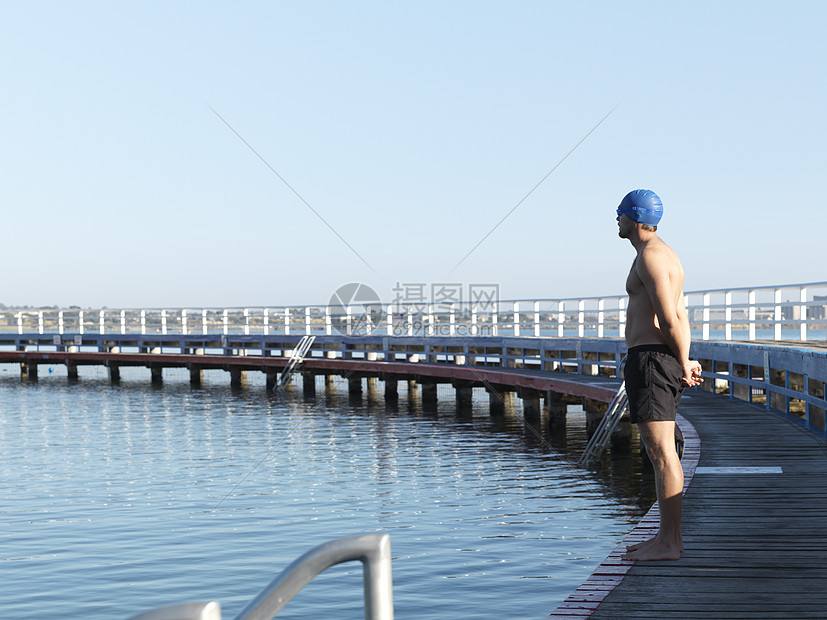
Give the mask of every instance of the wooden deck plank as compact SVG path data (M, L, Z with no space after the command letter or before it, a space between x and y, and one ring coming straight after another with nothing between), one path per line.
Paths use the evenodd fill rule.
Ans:
M590 618L827 618L827 528L823 519L827 512L827 486L823 481L827 450L823 441L793 423L745 403L702 393L694 393L681 403L681 413L692 423L703 442L699 466L782 467L782 474L696 473L685 495L683 527L685 549L681 559L673 562L639 562L629 567L620 584L605 597Z

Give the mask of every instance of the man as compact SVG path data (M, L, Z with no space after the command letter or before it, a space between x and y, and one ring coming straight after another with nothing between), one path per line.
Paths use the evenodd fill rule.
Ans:
M682 292L684 273L676 253L657 236L657 225L663 215L663 206L658 196L650 190L634 190L625 196L617 210L618 234L631 242L637 253L626 283L629 298L625 335L628 351L625 367L625 380L632 422L638 425L639 432L655 471L656 491L660 514L660 526L657 535L646 542L628 547L624 558L634 560L671 560L679 558L683 547L680 528L683 484L683 473L675 443L675 418L679 401L684 387L693 387L702 383L700 363L689 359L690 329Z

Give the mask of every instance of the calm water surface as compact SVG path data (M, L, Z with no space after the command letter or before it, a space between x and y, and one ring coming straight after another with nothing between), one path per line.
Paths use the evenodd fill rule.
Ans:
M103 369L82 368L80 382L68 382L63 367L41 367L40 382L22 383L15 367L0 366L0 557L0 614L4 618L122 619L157 606L195 600L220 600L224 618L232 618L279 572L308 549L341 536L384 531L391 535L395 614L398 619L542 619L578 585L630 529L651 502L650 482L634 456L617 458L600 472L576 470L570 466L584 443L582 415L571 414L567 439L554 440L524 425L518 411L497 422L487 415L487 394L476 395L474 417L457 419L451 388L441 388L438 410L423 412L416 393L408 394L402 381L398 406L387 406L380 393L352 402L343 385L326 398L320 382L316 400L304 400L299 389L290 394L267 395L261 377L251 374L247 388L231 391L226 373L208 371L204 388L190 388L186 372L165 371L164 387L151 387L147 369L123 370L121 385L111 386ZM363 619L361 563L334 566L315 580L277 617Z

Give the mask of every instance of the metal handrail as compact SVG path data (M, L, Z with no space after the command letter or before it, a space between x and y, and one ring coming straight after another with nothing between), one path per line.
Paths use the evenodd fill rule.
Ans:
M325 543L312 549L293 562L236 616L235 620L270 620L313 579L326 569L341 563L357 560L363 562L365 613L365 620L393 620L390 539L389 534L368 534L342 538ZM204 603L189 603L162 607L133 616L130 620L221 620L220 604L214 601Z
M363 564L365 609L365 620L393 620L390 538L388 534L370 534L342 538L321 545L304 554L290 565L236 616L235 620L270 620L305 586L320 573L334 565L359 559Z

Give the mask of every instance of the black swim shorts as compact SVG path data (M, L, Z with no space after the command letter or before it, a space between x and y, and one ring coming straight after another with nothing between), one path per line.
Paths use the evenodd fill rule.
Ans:
M625 367L625 386L629 401L630 414L632 423L643 421L675 420L678 406L684 388L682 381L683 371L679 361L667 345L643 345L630 348L628 352Z

